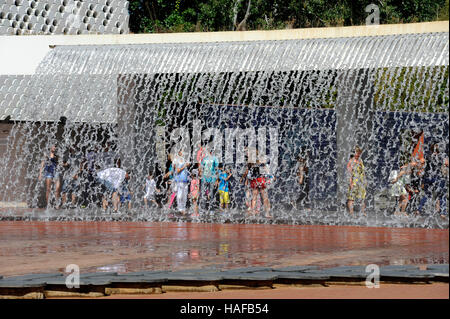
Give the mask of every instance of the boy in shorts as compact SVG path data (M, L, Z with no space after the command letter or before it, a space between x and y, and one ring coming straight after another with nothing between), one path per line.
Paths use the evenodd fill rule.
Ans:
M230 171L225 169L223 165L224 164L219 164L219 178L216 183L216 187L218 183L218 187L220 199L220 206L221 210L223 210L228 209L230 201L229 194L229 182L228 182L232 175Z
M125 178L120 188L120 203L123 204L127 203L128 209L131 210L131 197L132 193L129 189L129 186L130 174L127 170L125 177Z
M200 188L201 191L200 198L202 202L202 205L204 205L204 209L209 210L211 205L211 198L214 198L214 189L217 182L217 170L219 163L217 157L213 154L211 146L208 150L207 155L203 159L200 166L201 187Z

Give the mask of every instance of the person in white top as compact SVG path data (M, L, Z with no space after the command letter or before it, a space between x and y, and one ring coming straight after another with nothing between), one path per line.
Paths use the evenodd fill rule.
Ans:
M144 185L145 192L144 199L145 207L148 207L148 202L150 201L153 205L157 205L155 198L155 192L159 192L159 191L156 187L156 183L153 177L151 172L150 171L145 181L145 187Z
M177 193L177 203L178 211L184 215L186 211L186 204L188 192L189 184L188 169L187 169L190 165L190 163L186 162L183 156L183 152L181 149L178 154L175 158L173 162L174 176L174 182L176 183Z

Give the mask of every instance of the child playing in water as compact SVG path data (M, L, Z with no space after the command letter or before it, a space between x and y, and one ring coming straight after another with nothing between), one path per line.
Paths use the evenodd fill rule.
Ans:
M176 184L173 178L174 178L174 170L172 160L172 155L170 154L169 153L168 157L171 164L170 164L168 173L164 175L164 179L170 178L169 179L168 185L169 184L169 193L167 205L167 207L169 210L172 206L177 194L177 189Z
M245 191L245 203L248 212L251 211L252 193L250 186L250 179L251 177L250 172L251 164L249 163L246 168L240 180L241 183L244 183Z
M220 206L221 210L228 209L230 201L229 194L229 184L228 180L230 179L232 175L230 171L225 169L223 165L221 163L219 166L219 178L216 182L216 186L218 184L219 193L220 197Z
M128 171L127 170L124 181L122 183L120 190L120 203L124 203L123 204L127 203L128 209L131 210L131 197L132 193L129 188L130 172Z
M192 216L194 217L198 217L199 215L198 202L200 190L200 181L198 176L198 172L197 170L193 170L192 175L192 179L190 185L190 195L192 202L194 212Z
M146 179L144 189L145 189L145 193L144 198L145 207L148 207L148 201L150 201L153 205L157 206L157 204L155 198L155 192L159 192L159 191L156 187L156 183L153 177L151 172L150 171Z

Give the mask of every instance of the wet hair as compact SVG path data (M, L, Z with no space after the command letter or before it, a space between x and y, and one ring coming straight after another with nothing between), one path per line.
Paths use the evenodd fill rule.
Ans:
M364 151L358 146L356 146L355 149L355 154L359 154L358 153L360 154Z

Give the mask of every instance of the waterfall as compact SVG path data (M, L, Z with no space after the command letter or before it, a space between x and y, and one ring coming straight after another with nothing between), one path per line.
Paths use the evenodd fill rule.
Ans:
M9 116L13 124L5 140L4 154L0 154L0 202L26 202L30 209L45 207L44 181L38 179L42 162L53 144L57 147L59 174L69 183L72 179L62 167L63 157L77 158L71 169L82 167L85 175L79 174L75 206L64 211L83 217L101 210L100 187L86 175L89 170L98 171L115 165L110 159L120 159L121 167L131 173L129 188L133 190L131 215L134 219L161 220L186 217L165 208L143 208L144 183L150 170L158 180L168 171L167 154L183 146L185 160L193 163L189 170L192 176L198 145L207 145L232 176L229 182L231 203L227 212L219 212L218 198L206 209L200 199L201 221L238 222L259 221L268 222L263 213L255 218L246 215L245 194L247 186L240 182L252 152L267 166L267 192L271 207L272 222L293 223L380 225L406 225L418 227L448 227L448 221L435 214L434 199L430 198L419 215L415 215L412 201L408 219L394 214L395 199L391 194L390 174L409 162L419 134L423 132L425 155L429 154L432 143L439 143L441 154L448 154L448 136L449 130L448 33L399 35L330 39L175 44L56 46L41 62L35 75L3 86L5 99L1 102L0 119ZM361 159L364 164L366 216L358 214L361 204L355 201L355 217L346 212L349 180L347 164L357 145L362 149ZM308 195L305 202L297 202L303 187L298 182L298 156L306 159L308 171ZM448 192L448 181L434 190L433 197ZM52 198L47 208L58 206L61 199ZM120 217L128 214L126 205L122 205ZM90 156L96 156L97 162L90 167ZM166 181L161 181L165 192L169 196ZM21 87L14 93L9 87ZM168 200L165 196L160 202L165 205ZM68 192L66 204L72 201Z

